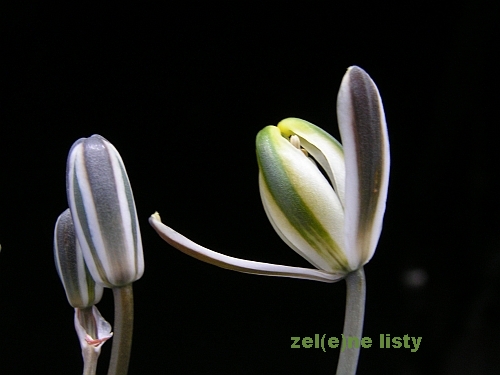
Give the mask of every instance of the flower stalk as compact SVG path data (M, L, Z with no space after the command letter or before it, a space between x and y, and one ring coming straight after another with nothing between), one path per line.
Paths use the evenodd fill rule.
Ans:
M347 291L346 300L346 306L343 333L343 338L353 337L357 338L361 341L363 328L365 307L366 291L366 282L363 267L357 270L348 274L346 278ZM357 367L361 346L341 350L337 367L336 375L355 375Z
M114 319L115 333L112 349L109 369L108 370L108 375L127 374L130 358L132 342L133 324L134 311L133 304L133 294L132 283L125 286L113 288L113 293L115 304L115 315Z

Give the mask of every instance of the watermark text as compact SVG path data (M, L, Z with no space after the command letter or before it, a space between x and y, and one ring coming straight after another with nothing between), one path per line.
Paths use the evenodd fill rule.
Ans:
M291 337L292 343L290 348L311 348L322 349L325 353L327 347L332 349L339 348L342 351L349 349L370 348L375 344L371 338L366 336L361 338L350 336L344 336L342 333L340 338L336 337L326 337L326 334L314 334L314 337L303 336L305 337ZM379 348L385 349L394 348L401 348L410 349L411 352L417 352L420 346L423 337L414 337L407 334L403 336L392 336L389 334L380 334L378 341Z

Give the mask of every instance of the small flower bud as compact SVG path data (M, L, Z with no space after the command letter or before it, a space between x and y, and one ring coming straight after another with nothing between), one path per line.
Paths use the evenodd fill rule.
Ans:
M95 283L84 261L81 249L75 236L73 224L69 208L58 217L55 227L54 238L54 258L57 271L65 290L67 298L71 306L82 309L90 307L99 302L102 297L103 291L103 287Z

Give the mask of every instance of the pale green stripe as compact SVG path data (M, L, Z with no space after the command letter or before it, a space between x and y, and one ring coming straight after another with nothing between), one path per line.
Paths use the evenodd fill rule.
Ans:
M79 221L80 227L84 233L85 241L87 246L90 251L92 258L100 277L105 284L110 284L108 279L104 268L99 258L98 252L92 240L89 223L87 218L87 214L80 189L76 172L76 164L73 170L73 200L76 210L76 214Z
M265 128L257 135L257 150L258 162L263 174L264 180L272 196L276 203L290 223L310 246L314 248L321 255L327 259L331 256L341 269L347 272L349 271L347 259L340 248L320 222L315 215L313 211L309 208L291 183L287 175L285 166L271 137L269 129Z

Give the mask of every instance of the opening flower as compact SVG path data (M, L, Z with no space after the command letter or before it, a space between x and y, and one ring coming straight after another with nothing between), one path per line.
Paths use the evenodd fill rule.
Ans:
M328 282L336 281L359 269L370 260L374 253L381 231L388 186L390 157L388 136L382 102L376 85L364 70L355 66L348 69L342 81L337 100L337 113L342 145L326 132L313 124L294 118L285 119L276 126L267 126L257 134L256 146L259 169L259 187L264 208L271 223L278 234L289 246L315 266L316 270L247 261L219 254L196 244L163 224L157 213L150 218L150 223L163 239L178 249L196 258L221 267L249 273L310 279Z

